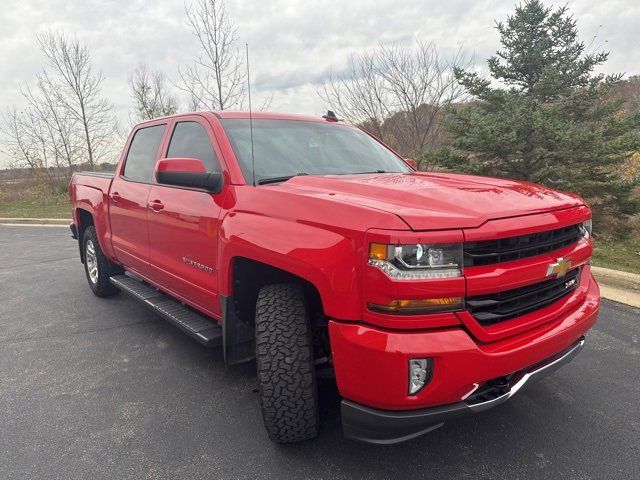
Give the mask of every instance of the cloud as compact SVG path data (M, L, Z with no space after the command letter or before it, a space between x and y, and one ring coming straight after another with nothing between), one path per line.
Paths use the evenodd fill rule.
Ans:
M273 96L271 110L315 114L323 113L325 107L315 91L331 71L344 68L351 54L392 42L407 42L416 36L435 42L441 52L447 56L461 48L468 54L475 53L477 62L481 63L498 48L498 36L493 23L513 11L513 2L501 0L427 0L383 0L317 1L287 0L227 0L227 8L239 27L239 49L247 42L250 46L252 81L255 105L259 105L264 98ZM113 0L4 0L0 15L0 66L0 108L21 103L20 85L31 81L42 66L43 60L35 44L35 34L48 29L63 28L67 33L76 35L90 46L96 67L105 74L104 95L111 100L122 123L127 125L131 103L126 79L139 62L144 62L177 81L177 67L194 57L196 46L184 18L182 1L172 0ZM640 62L640 32L637 28L640 6L635 0L575 0L568 5L576 17L581 36L593 49L601 48L612 52L603 71L637 73ZM0 165L8 159L0 157Z

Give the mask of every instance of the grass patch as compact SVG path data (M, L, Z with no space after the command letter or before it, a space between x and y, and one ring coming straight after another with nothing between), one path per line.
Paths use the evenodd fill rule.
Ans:
M0 217L31 218L71 218L71 210L69 200L67 195L53 195L46 198L34 199L6 200L7 199L0 200Z
M621 240L595 239L595 248L592 263L597 266L630 272L640 274L640 241L637 236L632 235L627 239Z

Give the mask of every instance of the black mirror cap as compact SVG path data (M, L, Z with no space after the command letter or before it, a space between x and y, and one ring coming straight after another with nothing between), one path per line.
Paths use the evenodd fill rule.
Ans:
M181 172L157 171L156 176L157 182L161 184L202 189L213 194L218 194L222 190L223 182L222 174L211 172L204 173L196 172Z

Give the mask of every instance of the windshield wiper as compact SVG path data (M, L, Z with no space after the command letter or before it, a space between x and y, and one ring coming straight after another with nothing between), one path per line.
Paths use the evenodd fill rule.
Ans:
M392 173L381 169L379 169L374 171L360 172L352 173L351 175L370 174L381 173L379 174L386 173Z
M258 185L262 185L267 184L284 182L296 176L304 176L309 174L303 172L301 173L297 173L293 175L274 177L263 178L259 180L258 181Z

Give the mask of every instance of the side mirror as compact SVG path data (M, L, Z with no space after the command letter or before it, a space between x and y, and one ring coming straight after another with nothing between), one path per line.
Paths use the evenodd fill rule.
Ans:
M223 185L222 173L206 172L205 167L201 160L192 158L168 158L158 161L156 166L155 177L159 184L187 187L202 189L214 194L220 193Z
M415 170L417 171L418 170L417 163L414 159L410 158L404 158L405 163L407 164Z

